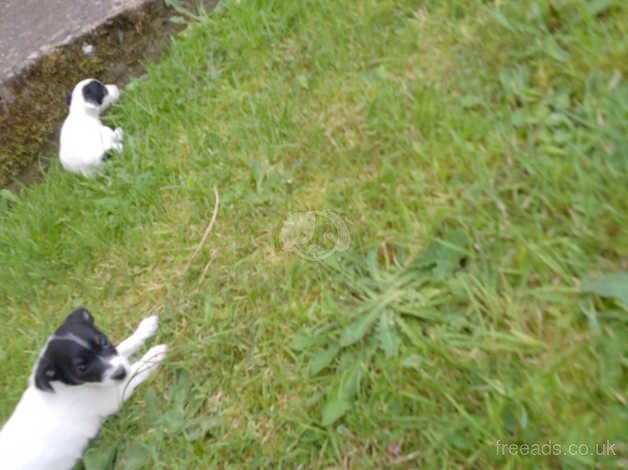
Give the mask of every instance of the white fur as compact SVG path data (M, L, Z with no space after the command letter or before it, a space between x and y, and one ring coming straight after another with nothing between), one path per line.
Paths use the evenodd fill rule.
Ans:
M122 152L123 147L122 142L123 132L119 127L114 130L102 124L100 120L100 114L119 98L119 88L115 85L105 85L108 91L102 106L96 106L85 101L82 94L83 87L93 79L85 79L78 83L73 90L68 115L63 124L60 135L59 155L62 166L68 171L90 177L97 175L104 162L105 153L110 150Z
M129 398L138 385L154 372L166 354L167 347L163 345L154 346L135 363L129 365L129 357L141 347L145 340L154 334L157 328L157 316L152 316L143 320L133 334L118 346L118 354L111 362L112 373L122 366L128 371L126 380L116 381L107 379L102 382L71 386L58 382L52 382L54 393L39 390L34 384L33 375L29 381L29 385L12 415L0 432L0 467L4 470L69 470L81 456L89 441L96 436L103 421L118 410L124 401Z

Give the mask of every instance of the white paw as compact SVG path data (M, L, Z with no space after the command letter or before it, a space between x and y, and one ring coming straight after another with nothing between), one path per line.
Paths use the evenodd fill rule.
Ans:
M147 339L151 337L156 333L158 326L158 319L157 315L153 315L143 319L140 323L137 329L138 332L141 336L143 340Z
M165 359L168 347L164 344L151 347L145 354L142 359L142 361L148 364L152 367L157 367L158 364Z
M118 153L122 153L123 151L123 144L118 142L117 142L112 145L112 149L116 152Z
M114 130L113 136L113 140L118 142L122 141L124 133L122 128L118 127Z
M156 371L157 368L166 356L167 346L163 344L152 347L146 352L142 358L131 366L131 377L123 393L123 399L127 399L132 394L134 389Z

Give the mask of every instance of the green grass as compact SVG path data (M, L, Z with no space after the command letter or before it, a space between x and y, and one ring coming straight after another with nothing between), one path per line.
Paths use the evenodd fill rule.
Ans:
M125 150L96 181L65 174L56 163L41 183L25 189L18 199L4 191L0 200L0 360L0 420L9 416L45 337L75 305L86 305L113 339L123 339L143 316L158 311L162 324L156 340L171 345L169 357L154 380L144 384L116 418L109 419L85 456L86 468L469 468L612 467L625 458L627 306L620 300L581 293L580 280L628 270L628 84L627 7L620 1L335 0L322 1L225 0L210 16L198 18L173 44L165 59L129 85L107 120L125 129ZM562 455L545 456L497 455L497 442L512 444L598 444L614 441L617 456ZM201 243L215 206L214 186L221 197L215 224L205 242Z

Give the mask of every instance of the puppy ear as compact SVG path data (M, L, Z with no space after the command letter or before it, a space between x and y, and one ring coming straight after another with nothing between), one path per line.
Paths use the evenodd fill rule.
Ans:
M72 312L67 318L66 321L78 321L92 325L94 324L94 319L90 312L86 309L82 307L79 307Z
M69 92L66 96L65 101L67 106L70 107L72 99L72 92Z
M39 390L43 391L47 391L54 392L50 382L56 378L57 372L53 365L45 358L43 356L38 362L34 376L35 385Z

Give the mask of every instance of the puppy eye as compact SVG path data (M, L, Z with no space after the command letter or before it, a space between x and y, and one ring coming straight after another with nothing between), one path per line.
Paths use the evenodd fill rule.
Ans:
M109 343L106 337L101 335L100 342L101 347L107 347Z
M79 363L75 365L76 372L77 371L81 373L85 372L87 369L87 364L85 363Z

